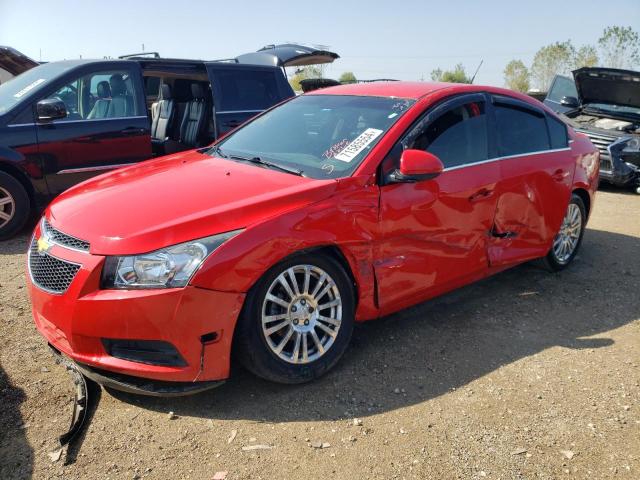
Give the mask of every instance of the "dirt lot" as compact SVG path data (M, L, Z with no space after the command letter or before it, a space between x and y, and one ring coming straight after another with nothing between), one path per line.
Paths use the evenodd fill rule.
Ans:
M580 255L571 269L553 275L527 264L449 295L356 329L352 346L338 368L314 384L292 387L268 384L239 369L223 388L183 399L153 399L104 391L82 444L70 457L72 464L52 463L47 453L54 449L56 436L66 429L70 414L70 382L62 367L56 366L31 321L29 303L23 286L26 236L0 244L0 478L177 478L212 479L217 472L228 471L227 479L368 478L640 478L640 196L611 191L600 193ZM269 449L242 450L251 445L267 445Z

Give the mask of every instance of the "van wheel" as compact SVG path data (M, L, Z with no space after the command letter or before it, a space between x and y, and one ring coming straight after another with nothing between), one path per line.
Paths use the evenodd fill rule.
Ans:
M353 331L355 311L354 290L351 280L340 263L330 257L316 254L306 254L293 257L278 264L265 273L248 294L235 336L235 346L239 361L249 370L258 376L278 383L295 384L310 381L321 376L336 364L346 350Z
M30 200L26 191L20 182L14 177L4 172L0 172L0 240L4 240L9 238L16 234L25 224L29 216L30 210Z
M573 193L559 231L554 240L551 248L544 260L545 266L552 271L559 271L567 267L574 259L580 247L586 225L586 210L582 199Z

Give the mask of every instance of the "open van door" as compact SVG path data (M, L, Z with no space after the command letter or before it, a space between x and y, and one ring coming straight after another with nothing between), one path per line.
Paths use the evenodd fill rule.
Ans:
M0 46L0 84L5 82L25 71L30 69L38 65L38 63L20 52L10 47L4 46Z
M331 52L321 47L317 47L294 44L281 44L277 45L268 45L255 52L245 54L235 57L237 63L283 67L314 65L331 63L340 57L337 53Z

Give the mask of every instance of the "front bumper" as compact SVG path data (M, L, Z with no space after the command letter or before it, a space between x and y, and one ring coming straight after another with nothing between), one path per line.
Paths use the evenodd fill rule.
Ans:
M100 278L104 257L53 245L49 253L58 258L81 265L68 289L62 294L50 293L35 285L28 272L28 288L31 299L33 316L37 329L54 348L75 362L86 375L100 383L127 390L146 393L133 387L148 383L133 380L138 379L186 383L220 381L229 376L231 345L235 324L244 300L244 293L214 291L190 286L184 288L144 290L100 290ZM103 339L142 340L156 340L170 343L184 359L184 364L179 366L158 365L117 358L108 354ZM171 385L163 385L160 394L170 394ZM186 385L174 384L182 390L189 390ZM145 392L153 394L153 388Z

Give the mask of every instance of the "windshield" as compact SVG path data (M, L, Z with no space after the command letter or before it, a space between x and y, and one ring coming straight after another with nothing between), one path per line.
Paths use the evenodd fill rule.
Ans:
M612 104L598 103L587 103L585 107L615 114L623 114L629 115L640 116L640 108Z
M75 65L66 63L57 62L42 65L28 70L4 83L0 84L0 115L4 114L20 102L22 98L35 90L41 89L52 79L57 77L65 71L73 67Z
M327 95L310 95L298 97L264 114L229 136L216 146L210 153L253 159L257 158L294 170L300 171L306 176L319 179L338 178L350 175L387 131L415 101L406 99L359 96Z

